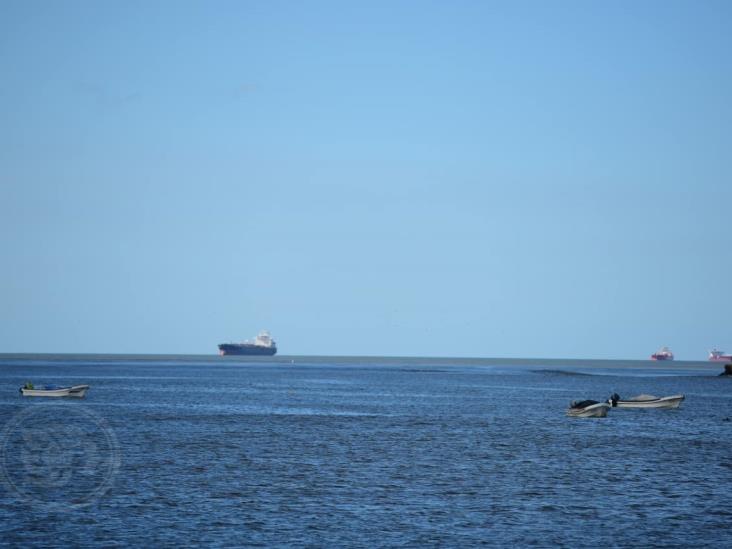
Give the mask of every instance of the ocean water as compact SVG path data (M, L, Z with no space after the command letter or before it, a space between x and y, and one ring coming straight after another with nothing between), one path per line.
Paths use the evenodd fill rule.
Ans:
M459 546L478 544L501 546L732 546L732 379L716 377L722 366L576 361L517 361L505 360L280 358L247 360L212 357L4 357L0 357L0 543L15 546L152 546ZM686 394L679 410L612 410L605 419L572 419L563 415L570 399L605 399L614 391L623 396ZM17 388L26 382L92 385L86 398L57 400L20 398Z

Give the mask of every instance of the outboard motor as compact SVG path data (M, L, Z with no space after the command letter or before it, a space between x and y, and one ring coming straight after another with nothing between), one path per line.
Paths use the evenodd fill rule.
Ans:
M613 393L610 398L608 402L610 403L612 407L616 407L617 406L617 402L620 400L620 396L616 393Z

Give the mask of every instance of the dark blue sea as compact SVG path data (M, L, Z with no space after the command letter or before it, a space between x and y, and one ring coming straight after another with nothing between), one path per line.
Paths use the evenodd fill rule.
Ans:
M588 547L732 546L732 379L716 377L722 367L687 362L671 366L621 362L284 357L251 360L207 357L11 356L0 357L0 543L11 546L301 546L324 547L515 545ZM564 417L570 399L605 399L615 391L622 396L686 394L679 410L612 410L604 420ZM91 385L85 399L22 398L17 389L25 382Z

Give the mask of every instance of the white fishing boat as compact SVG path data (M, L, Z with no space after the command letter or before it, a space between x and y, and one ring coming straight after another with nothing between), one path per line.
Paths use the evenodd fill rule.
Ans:
M606 417L610 406L608 403L591 400L585 400L583 401L572 401L566 412L566 416L573 417L587 418L594 417Z
M60 387L53 385L47 385L36 388L31 383L27 383L25 386L20 388L20 391L23 396L36 397L68 397L83 398L89 388L89 385L79 385L68 387Z
M611 396L608 402L612 407L625 408L658 408L673 409L678 408L685 397L684 395L675 395L662 397L658 397L651 395L644 394L626 399L622 399L617 393Z

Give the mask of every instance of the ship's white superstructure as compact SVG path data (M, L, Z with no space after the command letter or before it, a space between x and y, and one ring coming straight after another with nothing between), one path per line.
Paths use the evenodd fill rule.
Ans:
M254 345L268 348L272 348L275 344L271 337L269 332L265 330L260 332L252 343Z

